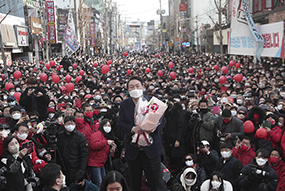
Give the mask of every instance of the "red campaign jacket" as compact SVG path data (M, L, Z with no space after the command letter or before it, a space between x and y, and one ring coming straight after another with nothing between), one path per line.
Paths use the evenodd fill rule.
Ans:
M278 179L278 183L277 190L275 191L284 191L285 189L285 163L282 159L279 164L276 166L274 167L271 163L271 167L276 171L278 177L277 181Z
M33 142L33 152L30 154L29 154L32 161L33 167L34 172L37 174L39 173L40 169L42 169L47 163L44 161L38 158L37 155L35 148L35 144ZM27 139L22 142L20 140L20 147L22 147L22 144L26 142L27 142L31 141ZM38 160L41 160L41 164L36 164L37 159Z
M77 130L83 134L86 138L89 145L90 145L91 134L93 133L91 129L89 124L88 123L84 121L85 122L81 125L80 126L76 124L76 126Z
M4 140L0 139L0 157L3 152L4 150L3 144L3 141Z
M96 132L98 129L100 125L100 124L99 120L92 120L92 122L85 119L85 121L89 126L92 131L92 132Z
M255 151L254 153L253 148L250 148L248 151L244 152L239 149L238 149L234 147L233 146L232 151L233 157L236 158L241 161L243 166L245 166L249 164L254 157L255 159Z
M102 132L99 130L94 133L91 136L89 148L89 154L87 166L99 167L103 167L107 159L110 149L110 147L107 140L104 136Z
M285 133L283 133L280 143L282 151L283 151L283 156L285 156Z
M272 143L273 148L281 149L280 143L282 135L282 130L280 126L274 126L276 127L272 128L269 134L269 139Z

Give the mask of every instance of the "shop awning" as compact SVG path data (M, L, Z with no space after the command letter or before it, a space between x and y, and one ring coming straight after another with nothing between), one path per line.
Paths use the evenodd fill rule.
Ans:
M16 38L14 30L13 25L3 24L0 25L0 30L2 38L2 42L3 42L5 48L16 48L18 47L17 44Z

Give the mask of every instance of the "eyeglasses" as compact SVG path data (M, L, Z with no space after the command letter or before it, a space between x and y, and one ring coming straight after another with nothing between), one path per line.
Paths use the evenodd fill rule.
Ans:
M245 115L245 113L240 112L237 114L244 115Z
M185 159L185 161L191 161L192 159L193 158L189 158Z
M71 121L67 122L66 121L65 125L72 125L76 123L72 121Z

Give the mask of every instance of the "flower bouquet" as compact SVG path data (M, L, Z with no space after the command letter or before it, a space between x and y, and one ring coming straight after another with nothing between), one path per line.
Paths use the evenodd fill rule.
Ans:
M140 130L140 132L135 134L133 137L132 142L133 143L140 146L148 146L152 144L153 140L149 133L154 132L159 124L160 124L160 120L164 113L167 108L167 104L164 103L155 97L151 97L153 98L149 101L148 101L144 98L139 98L138 102L135 109L135 122L136 126L138 126Z

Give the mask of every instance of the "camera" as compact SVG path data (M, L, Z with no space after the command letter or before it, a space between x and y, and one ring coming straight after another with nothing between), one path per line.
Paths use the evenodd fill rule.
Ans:
M225 138L226 137L228 133L221 132L220 135L220 140L222 141L226 141Z
M269 176L269 172L259 169L258 166L252 164L248 165L250 166L253 174L262 175L264 177Z
M7 169L4 165L1 169L0 167L0 184L3 185L7 184L7 180L5 176L2 175L7 171ZM2 186L1 186L2 188L4 187Z
M52 148L56 147L57 141L57 136L56 138L57 132L57 130L59 126L59 123L55 121L55 122L46 121L44 122L44 126L46 129L45 134L47 135L48 139L49 148L50 147L54 147Z
M40 186L40 179L37 177L30 177L32 178L27 178L27 180L32 186L33 187Z
M34 95L37 95L39 91L38 87L31 87L30 90L32 90Z
M199 142L198 145L199 148L201 149L205 148L204 144L201 142Z

